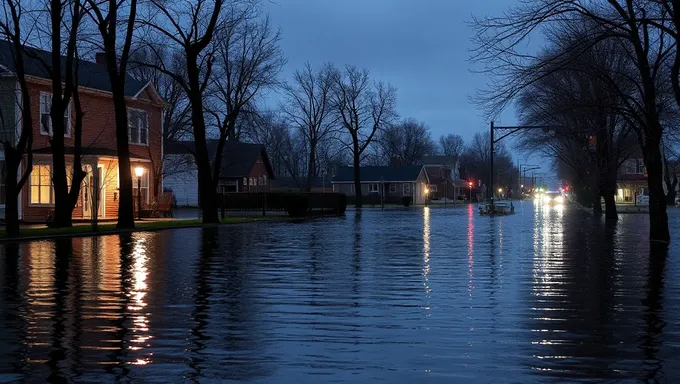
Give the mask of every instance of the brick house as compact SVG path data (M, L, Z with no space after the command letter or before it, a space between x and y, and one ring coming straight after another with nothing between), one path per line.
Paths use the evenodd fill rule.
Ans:
M73 219L90 219L95 214L102 219L117 219L119 196L119 172L116 148L114 108L106 65L80 60L78 66L80 80L79 93L84 114L82 135L83 157L82 161L87 175L81 187L81 193L73 213ZM34 135L32 147L34 165L26 184L19 195L20 219L29 222L44 222L50 210L54 208L54 193L52 183L52 158L49 140L51 135L50 105L51 101L51 81L42 64L51 62L51 52L26 47L31 53L24 58L31 101ZM146 83L127 77L125 91L128 110L128 127L130 140L131 172L135 181L134 168L144 169L139 192L134 181L134 197L140 192L144 204L150 204L161 188L150 183L150 172L161 164L162 152L162 112L164 103L151 83ZM0 42L0 110L2 123L1 134L5 137L15 137L21 128L19 123L21 111L17 95L19 88L13 72L12 47L8 42ZM74 152L72 129L76 118L72 101L65 118L67 122L65 149L68 164ZM93 212L92 198L96 193L99 198L98 212ZM1 193L0 207L4 216L5 193ZM4 153L0 153L0 160L4 166Z
M648 199L644 197L648 195L647 190L648 185L646 168L642 156L638 155L625 160L619 170L617 181L618 186L616 196L617 203L645 204Z
M437 200L444 198L452 200L457 200L466 186L464 181L460 179L459 162L457 156L442 156L434 155L432 156L424 156L422 160L430 182L429 188L430 194L430 199Z
M276 179L264 145L230 141L226 141L224 146L218 188L218 192L254 192L269 191L271 187L271 181ZM194 158L194 143L187 141L170 143L166 145L164 160L164 187L174 194L177 205L182 206L199 206L198 179L198 171ZM208 140L207 144L209 158L214 159L218 140Z

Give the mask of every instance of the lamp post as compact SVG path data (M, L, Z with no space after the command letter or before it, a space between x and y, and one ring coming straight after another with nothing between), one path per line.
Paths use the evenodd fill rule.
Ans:
M141 188L141 179L144 173L144 168L140 167L136 167L135 170L135 174L137 178L138 194L138 220L141 220L141 209L142 205Z
M473 183L470 181L469 183L468 181L469 189L469 202L472 203L472 187Z
M425 197L425 205L427 208L428 204L429 190L427 187L424 189Z

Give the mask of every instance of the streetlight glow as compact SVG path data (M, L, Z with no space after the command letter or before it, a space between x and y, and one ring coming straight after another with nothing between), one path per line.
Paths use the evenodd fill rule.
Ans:
M499 188L498 192L501 193L503 192L503 189L501 188Z
M141 178L143 176L144 172L144 168L140 167L136 167L135 169L135 173L136 177Z

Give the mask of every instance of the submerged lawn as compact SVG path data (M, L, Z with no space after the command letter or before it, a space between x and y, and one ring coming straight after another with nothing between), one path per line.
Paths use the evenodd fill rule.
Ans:
M176 228L182 228L214 225L216 224L203 224L200 219L180 219L176 220L144 221L135 223L136 227L134 230L128 229L117 229L115 223L105 223L97 225L97 230L94 230L91 224L77 224L72 227L66 228L32 227L25 227L20 229L20 236L17 238L9 238L5 230L0 230L0 240L18 240L63 236L73 236L92 235L140 231L152 231ZM287 219L287 217L229 217L221 220L220 224L234 224L250 222L269 221Z

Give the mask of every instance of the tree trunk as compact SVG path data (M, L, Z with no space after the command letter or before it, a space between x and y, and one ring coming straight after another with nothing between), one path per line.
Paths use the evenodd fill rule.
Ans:
M668 224L667 208L663 186L663 165L660 147L660 139L650 138L648 134L646 146L644 153L644 158L648 176L647 178L649 191L649 202L650 240L669 243L670 239Z
M20 191L17 184L18 169L20 164L17 163L12 156L7 158L6 175L5 183L6 187L5 221L5 226L8 237L18 237L20 233L18 211L18 195Z
M310 141L310 152L308 162L306 189L306 191L311 191L313 186L314 181L316 177L316 143Z
M354 157L353 161L354 169L353 168L354 176L355 200L355 208L362 208L362 197L360 173L360 155L358 154L358 150L354 150Z
M592 193L593 200L592 205L593 213L597 215L601 215L603 212L601 202L601 195L597 189L594 189Z
M610 191L606 191L604 195L605 205L605 218L608 220L618 220L618 216L617 209L615 201L615 195Z
M123 90L121 89L113 93L113 97L116 123L116 140L120 182L119 197L118 220L116 227L120 229L135 229L134 216L133 181L132 178L128 134L128 123L126 105ZM111 88L121 88L118 86Z

